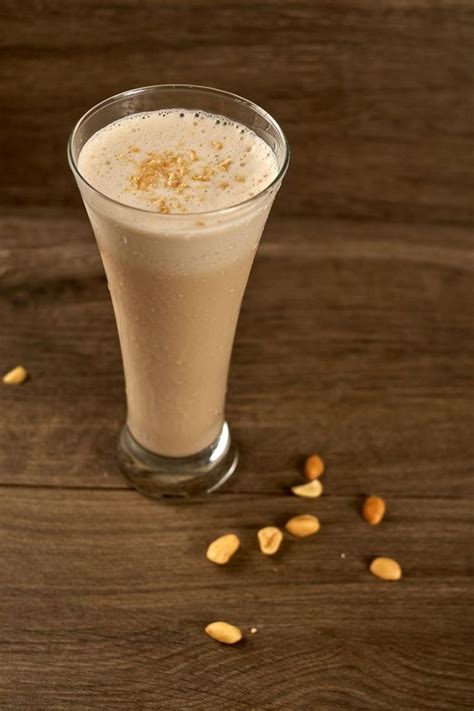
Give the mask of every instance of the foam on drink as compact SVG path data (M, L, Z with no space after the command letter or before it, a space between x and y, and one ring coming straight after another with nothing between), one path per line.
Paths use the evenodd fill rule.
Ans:
M135 114L121 119L107 126L91 137L82 149L79 159L79 168L83 176L97 189L108 196L127 205L164 213L192 213L216 210L238 204L261 192L275 177L278 169L275 156L270 147L251 130L222 116L187 110L176 109Z

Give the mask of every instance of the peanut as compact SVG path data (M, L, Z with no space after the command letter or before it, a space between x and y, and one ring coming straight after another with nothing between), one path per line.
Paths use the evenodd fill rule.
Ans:
M261 552L266 555L272 555L277 552L283 539L283 535L280 529L272 526L268 526L259 530L257 534L258 539Z
M217 621L207 625L205 629L206 634L207 634L215 640L224 644L234 644L238 642L242 639L242 633L240 629L224 621Z
M20 384L24 382L27 378L28 374L26 370L23 366L19 365L14 368L8 372L3 376L3 384Z
M363 506L362 513L363 518L371 525L376 525L380 523L384 516L386 507L383 499L375 495L371 495L365 499Z
M402 575L402 569L398 562L393 559L386 557L376 557L370 565L370 572L377 577L387 581L395 581L400 579Z
M214 540L208 547L206 555L210 561L219 565L224 565L229 561L238 549L240 545L240 539L234 534L226 534Z
M318 478L323 474L325 466L323 461L319 455L314 454L306 458L304 466L304 473L306 478L311 481Z
M292 518L286 522L285 529L294 536L299 537L304 537L309 536L320 530L320 523L317 517L308 514L304 514Z
M322 484L317 478L305 484L294 486L291 489L292 493L298 496L303 497L312 498L316 498L320 496L323 490Z

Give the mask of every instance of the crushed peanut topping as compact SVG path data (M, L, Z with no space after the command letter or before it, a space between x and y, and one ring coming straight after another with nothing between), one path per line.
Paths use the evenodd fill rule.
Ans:
M130 184L137 190L145 191L159 187L170 187L183 190L185 186L183 179L188 172L189 166L189 160L182 154L168 150L163 153L152 152L148 152L146 158L137 164L137 172L129 176Z
M216 170L209 166L205 166L200 173L192 173L190 168L192 163L199 159L195 150L191 150L186 154L169 150L163 153L153 152L148 152L147 157L140 161L131 161L136 167L136 172L128 176L130 183L135 191L151 192L155 189L161 187L172 188L179 195L190 186L185 178L202 183L206 183L216 174ZM186 208L180 203L168 202L162 198L156 199L150 194L150 202L161 214L168 214L175 209L186 213ZM229 168L233 161L229 158L216 165L218 170L228 172ZM223 191L229 187L229 182L223 181L218 184ZM219 141L213 141L212 145L217 149L221 149L224 145ZM140 149L136 146L129 146L129 153L138 153ZM247 180L243 175L236 175L235 180L242 183ZM124 154L120 154L121 159L127 158Z
M219 166L217 166L219 170L223 170L228 171L229 167L232 163L233 162L231 159L227 159L217 165Z
M154 206L155 206L160 213L165 214L169 214L170 210L165 200L163 198L152 201Z
M223 147L223 143L220 141L212 141L211 144L216 150L221 150Z

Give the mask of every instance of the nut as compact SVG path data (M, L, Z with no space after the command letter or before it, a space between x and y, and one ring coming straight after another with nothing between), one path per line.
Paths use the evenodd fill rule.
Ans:
M402 575L402 568L396 560L386 557L378 557L374 559L370 565L370 572L377 577L387 581L395 581L400 579Z
M374 495L371 495L365 499L362 510L362 516L370 525L376 525L380 523L384 516L386 507L385 502L382 498Z
M227 159L218 164L217 168L221 170L228 171L229 166L231 165L233 161L231 159Z
M291 487L292 493L298 496L303 497L312 498L316 498L320 496L323 490L322 484L317 478L305 484L295 486Z
M234 644L238 642L242 639L242 633L239 628L224 621L217 621L206 625L205 631L208 635L217 641L224 644Z
M323 461L319 455L314 454L306 458L304 466L304 473L306 478L311 481L318 478L323 474L325 466Z
M206 555L208 559L212 562L220 565L224 565L228 562L238 549L240 545L240 539L234 534L226 534L213 541L208 547Z
M283 539L283 535L280 529L272 526L268 526L259 530L257 534L258 539L261 552L266 555L272 555L277 552Z
M308 514L304 514L292 518L286 522L285 529L294 536L299 537L304 537L309 536L320 530L320 523L317 517Z
M23 366L19 365L14 368L8 372L3 376L3 384L20 384L24 382L27 378L28 374L26 370Z

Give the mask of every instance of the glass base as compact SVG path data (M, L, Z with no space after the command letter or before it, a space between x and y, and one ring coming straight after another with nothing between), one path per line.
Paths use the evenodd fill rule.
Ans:
M118 444L118 461L121 472L136 489L147 496L157 499L187 499L214 492L229 479L236 469L238 461L238 452L231 440L228 426L225 422L219 435L208 448L194 455L181 458L159 456L142 447L131 434L127 426L122 429Z

